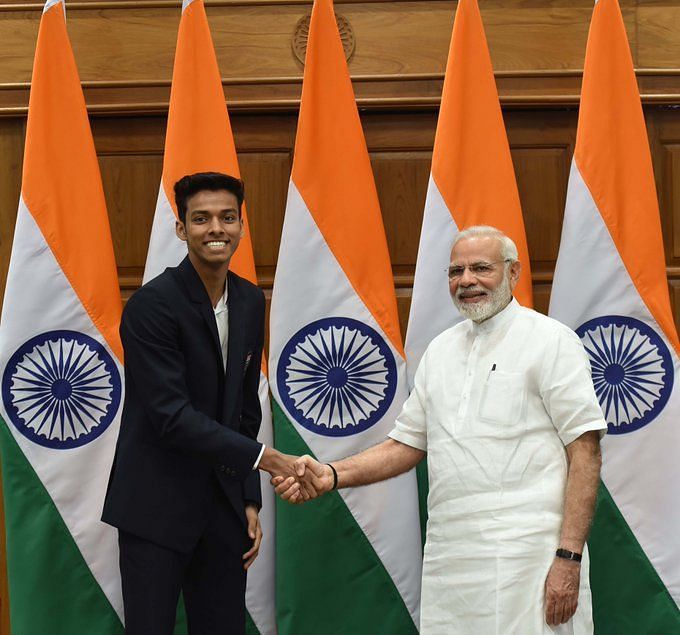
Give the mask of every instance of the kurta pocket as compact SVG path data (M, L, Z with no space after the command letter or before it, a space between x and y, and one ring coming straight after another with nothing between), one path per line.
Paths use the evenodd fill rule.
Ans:
M522 373L515 373L499 371L492 371L483 387L478 409L479 420L485 424L492 426L492 434L500 438L512 437L526 430L526 382Z

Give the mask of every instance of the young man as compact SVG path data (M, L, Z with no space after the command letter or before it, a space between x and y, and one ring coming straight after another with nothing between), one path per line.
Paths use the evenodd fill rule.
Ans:
M188 254L178 267L169 269L134 293L124 309L120 331L125 355L125 401L116 453L104 507L103 520L119 529L120 560L126 632L135 635L172 634L179 594L182 590L190 634L244 634L246 571L257 555L262 535L257 514L261 499L258 467L274 473L291 473L286 457L256 441L261 415L258 391L264 322L264 296L259 288L229 271L229 264L243 234L241 211L244 194L242 181L224 174L202 173L184 177L174 185L178 216L176 235L187 244Z

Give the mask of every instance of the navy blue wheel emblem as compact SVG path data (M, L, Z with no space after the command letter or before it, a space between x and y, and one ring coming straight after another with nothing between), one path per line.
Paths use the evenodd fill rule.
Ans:
M292 337L282 351L277 370L277 380L280 396L286 408L299 424L311 431L326 436L348 436L368 429L382 418L393 401L397 383L396 363L392 351L382 337L373 329L361 322L350 318L335 317L316 321L305 326Z
M659 335L645 323L629 317L619 316L604 316L587 321L576 330L590 358L594 387L608 425L608 433L615 434L631 432L648 424L662 411L671 393L674 379L673 363L668 347Z
M54 449L68 449L81 446L100 436L112 422L119 408L121 396L121 377L115 362L105 348L97 341L83 333L66 330L58 330L41 334L27 341L13 354L6 366L2 380L2 396L5 409L12 424L26 437L39 445Z

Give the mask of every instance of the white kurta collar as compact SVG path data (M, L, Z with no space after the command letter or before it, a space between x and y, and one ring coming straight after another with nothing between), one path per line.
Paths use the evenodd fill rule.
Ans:
M513 318L521 306L513 296L510 303L502 310L490 318L480 323L472 322L472 333L476 335L488 333L498 328Z

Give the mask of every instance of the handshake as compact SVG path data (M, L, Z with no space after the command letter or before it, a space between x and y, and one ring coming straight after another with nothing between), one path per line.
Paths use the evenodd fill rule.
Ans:
M308 454L300 457L284 454L270 447L266 447L258 467L271 475L271 483L274 487L277 495L292 504L299 504L319 496L337 487L337 472L328 464L320 463Z

